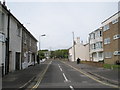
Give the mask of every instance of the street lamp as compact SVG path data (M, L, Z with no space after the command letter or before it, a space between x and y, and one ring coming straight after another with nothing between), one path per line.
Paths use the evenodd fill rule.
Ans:
M42 35L40 35L39 38L39 51L40 49L40 37L47 36L44 34Z
M47 36L44 34L42 35L40 35L39 38L39 47L37 59L38 65L39 63L40 55L39 50L40 52L40 37Z

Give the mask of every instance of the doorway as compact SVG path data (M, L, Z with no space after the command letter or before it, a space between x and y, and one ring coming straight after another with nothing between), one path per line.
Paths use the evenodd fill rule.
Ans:
M16 65L15 70L20 70L20 53L18 52L16 52Z

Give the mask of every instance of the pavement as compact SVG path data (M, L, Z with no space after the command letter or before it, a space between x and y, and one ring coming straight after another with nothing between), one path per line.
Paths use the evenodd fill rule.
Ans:
M31 66L25 69L17 71L12 72L7 75L5 75L2 79L2 89L5 90L12 89L10 90L15 90L21 88L25 88L36 78L38 74L42 73L42 72L47 65L47 61L46 63L40 64L36 64L35 66Z
M75 67L88 73L99 78L101 80L107 81L107 82L118 85L120 86L120 70L116 69L117 70L108 69L100 67L90 65L86 64L77 64L77 62L71 62L65 61L65 63L66 63L73 66L74 67Z

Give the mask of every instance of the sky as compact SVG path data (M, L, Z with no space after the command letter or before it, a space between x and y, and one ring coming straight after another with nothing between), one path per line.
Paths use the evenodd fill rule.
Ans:
M14 0L12 1L7 2L7 5L10 10L17 19L29 30L40 43L41 49L53 49L51 50L60 49L67 49L72 46L72 33L73 31L75 35L75 39L76 37L80 37L80 40L84 42L84 43L88 42L88 39L89 33L101 27L101 22L102 22L114 14L118 11L118 4L117 0L116 1L116 2L111 1L101 2L103 1L97 2L92 2L94 1L88 2L84 2L72 1L64 0L67 2L57 0L55 3L55 0L50 0L49 2L46 0L45 1L47 2L43 2L43 0L39 1L40 2L36 1L32 2L28 1L24 2L26 0L22 1L16 2ZM39 41L39 36L44 34L46 34L46 36L42 37L41 36Z

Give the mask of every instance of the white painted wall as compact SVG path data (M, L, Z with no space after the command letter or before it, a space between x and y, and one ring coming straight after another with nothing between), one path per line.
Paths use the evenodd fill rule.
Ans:
M1 33L5 36L3 38L4 40L2 41L5 41L5 39L7 35L7 17L5 12L4 14L4 9L3 11L1 5L0 7L0 33ZM3 63L5 67L5 42L1 42L0 43L0 67L2 63ZM5 71L5 68L4 69Z
M91 60L92 61L97 62L101 60L103 60L104 57L99 57L99 52L103 52L103 48L101 48L91 49L91 47L88 49L90 49L89 54L90 52ZM98 37L100 36L97 37L94 38L96 39L92 39L90 38L89 44L90 42L90 46L93 44L96 44L98 42L103 42L103 37ZM99 30L98 28L96 32L96 30L94 31L90 34L89 34L90 36L93 32L96 36L98 35L98 32L102 30L100 27ZM103 34L102 33L102 35L103 35ZM102 45L102 47L103 47L103 46Z
M0 42L0 68L2 65L2 57L3 59L2 52L2 42Z
M89 44L85 45L84 45L81 43L76 43L75 48L75 61L76 61L78 57L79 59L80 57L81 61L85 61L85 60L89 61ZM73 47L69 49L69 59L70 61L74 61L74 51Z
M10 49L9 50L11 51L10 64L10 72L15 70L16 60L16 52L20 52L21 54L21 46L22 40L21 42L22 38L22 30L21 28L21 32L20 36L18 36L17 31L18 27L17 29L17 23L11 16L10 21L10 42L9 40L10 44ZM21 61L20 60L20 62L21 62ZM21 66L21 65L20 64L20 66Z

